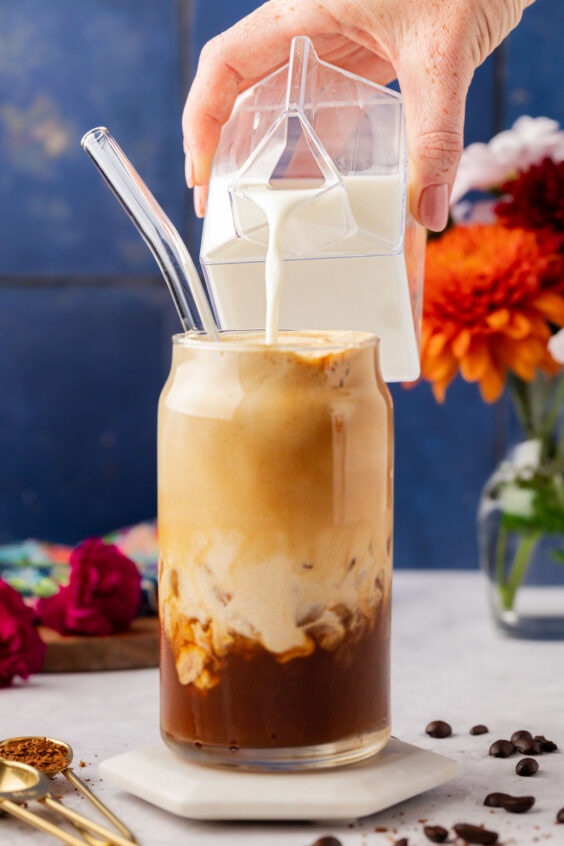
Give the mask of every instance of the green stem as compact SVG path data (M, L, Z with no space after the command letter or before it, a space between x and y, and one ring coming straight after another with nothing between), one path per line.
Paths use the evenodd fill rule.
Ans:
M564 427L558 438L556 446L556 461L560 460L564 458Z
M500 584L500 596L505 610L512 610L517 592L524 579L533 553L538 542L542 536L542 532L532 532L520 537L511 569L507 580L505 584Z
M528 439L534 437L535 429L529 395L526 384L518 377L510 373L507 382L508 388L513 399L514 406L520 423Z
M495 562L496 578L501 595L506 586L505 575L505 561L508 533L507 527L502 522L500 525L496 546L495 557Z
M564 400L564 377L560 377L553 394L552 402L542 421L541 432L541 436L545 439L549 438L552 434L555 428Z

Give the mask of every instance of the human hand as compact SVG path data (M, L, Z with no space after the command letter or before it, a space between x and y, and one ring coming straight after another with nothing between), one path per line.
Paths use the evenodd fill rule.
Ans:
M292 37L304 34L310 36L321 59L385 85L397 77L404 100L410 162L410 202L415 217L426 227L440 232L448 220L449 197L463 145L464 112L467 92L475 69L520 21L522 10L535 0L421 0L270 0L234 26L207 43L201 53L197 72L183 112L184 147L186 156L186 180L189 187L195 186L194 201L197 216L204 214L210 168L223 124L229 119L237 95L287 61Z

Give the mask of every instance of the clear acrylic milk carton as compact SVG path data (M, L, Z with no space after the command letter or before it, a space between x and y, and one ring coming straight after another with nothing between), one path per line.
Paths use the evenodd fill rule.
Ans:
M403 106L400 94L319 60L309 38L297 37L292 40L290 62L239 96L230 119L224 126L212 169L200 256L208 291L220 326L226 329L257 329L265 326L266 301L265 276L269 229L273 214L285 209L279 245L283 262L279 317L280 329L316 330L347 329L370 331L381 339L381 368L386 381L410 381L419 377L419 346L425 241L425 230L412 218L407 203L407 155Z

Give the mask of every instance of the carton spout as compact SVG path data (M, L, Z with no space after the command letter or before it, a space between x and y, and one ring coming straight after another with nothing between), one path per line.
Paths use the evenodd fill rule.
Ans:
M292 38L288 70L288 78L286 100L286 107L289 113L304 113L313 108L315 103L315 93L317 89L319 61L311 40L305 35Z

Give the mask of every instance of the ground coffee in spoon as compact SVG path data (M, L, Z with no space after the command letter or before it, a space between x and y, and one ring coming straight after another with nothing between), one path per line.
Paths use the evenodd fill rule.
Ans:
M63 769L67 758L66 750L58 744L44 737L33 737L15 741L7 745L0 746L0 758L26 764L44 772L50 772L56 770Z

